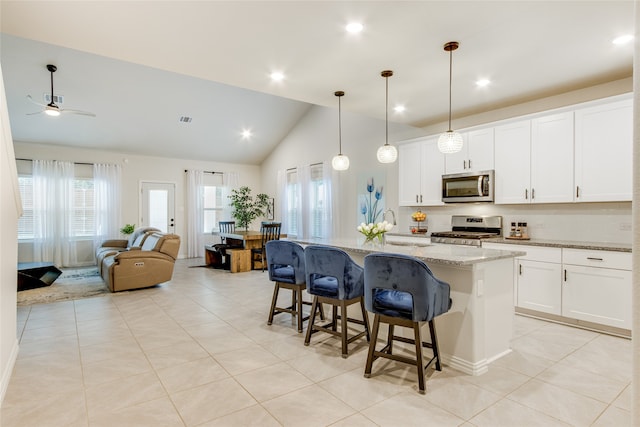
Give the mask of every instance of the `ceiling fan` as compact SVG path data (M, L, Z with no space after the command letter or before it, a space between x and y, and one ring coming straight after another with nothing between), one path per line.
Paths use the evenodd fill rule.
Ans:
M29 94L27 97L31 102L45 108L41 111L31 113L27 113L27 115L33 115L37 114L44 113L50 116L58 116L62 113L68 113L89 116L93 117L97 116L93 113L85 111L69 109L62 109L53 101L57 98L54 98L53 83L53 73L57 71L57 66L49 64L46 67L50 73L51 77L51 94L50 101L47 105L36 102Z

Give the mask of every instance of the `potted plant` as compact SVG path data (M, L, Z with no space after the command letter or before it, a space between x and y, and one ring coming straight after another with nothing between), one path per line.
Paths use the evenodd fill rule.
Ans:
M134 232L135 228L135 224L125 224L120 230L120 231L123 235L127 236Z
M248 230L249 224L255 219L261 216L264 216L269 203L269 196L263 193L257 194L255 200L251 195L251 188L244 186L237 189L233 189L229 197L231 201L232 211L232 215L236 222L236 227Z

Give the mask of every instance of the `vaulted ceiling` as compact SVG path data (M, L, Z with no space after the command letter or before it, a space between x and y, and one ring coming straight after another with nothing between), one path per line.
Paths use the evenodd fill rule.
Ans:
M453 53L453 108L454 118L631 76L633 45L612 45L614 37L634 33L634 1L156 1L0 1L0 54L13 136L16 140L116 150L126 152L239 163L259 164L313 105L337 107L334 91L343 89L342 110L382 119L385 115L385 83L379 72L388 68L395 72L389 80L389 106L405 105L405 112L388 114L391 121L419 127L447 120L449 85L449 55L442 49L446 41L457 40L461 47ZM28 94L41 104L50 84L46 63L59 67L54 76L55 94L64 96L63 108L92 111L96 117L67 114L57 118L32 113L41 109L26 98ZM359 35L345 32L346 23L357 21L365 27ZM275 71L284 73L284 80L274 83L268 76ZM474 83L482 77L492 82L484 88ZM192 123L179 122L181 116L193 117ZM242 138L242 130L252 131L251 139Z

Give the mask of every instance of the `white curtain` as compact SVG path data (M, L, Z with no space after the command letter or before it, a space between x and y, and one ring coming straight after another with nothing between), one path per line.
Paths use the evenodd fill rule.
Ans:
M229 203L229 197L232 189L238 189L239 175L237 172L224 172L223 175L223 185L222 189L223 211L222 218L227 221L232 220L232 214L231 216L232 209Z
M68 162L33 160L33 180L34 252L34 262L52 262L58 266L68 267L77 265L76 243L73 234L73 225L75 218L73 206L74 182L74 163Z
M203 237L204 228L204 172L199 170L187 170L187 257L204 257L204 251Z
M289 228L287 210L288 203L287 202L287 183L286 170L278 170L277 174L276 200L279 204L278 209L275 211L279 213L279 219L282 224L281 229L283 233L287 234L291 234Z
M333 229L335 220L337 216L335 207L337 203L334 199L337 195L337 191L334 191L335 187L333 184L333 174L334 170L329 162L323 162L322 167L322 177L321 177L323 184L320 189L324 194L318 194L318 200L323 200L325 205L321 211L322 213L320 220L320 228L321 232L319 237L327 239L333 237L334 233Z
M296 189L297 191L297 195L296 199L300 202L297 211L298 238L308 239L311 234L311 223L310 221L312 197L310 197L311 175L311 167L308 165L303 165L296 168L298 184Z
M94 242L94 248L101 244L102 241L109 239L119 238L120 234L119 230L122 226L121 221L121 201L122 179L122 169L120 165L110 164L93 164L93 171L94 195L94 211L95 219Z

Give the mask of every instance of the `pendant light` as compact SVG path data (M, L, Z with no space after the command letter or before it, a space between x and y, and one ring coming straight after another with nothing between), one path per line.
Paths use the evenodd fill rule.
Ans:
M333 157L332 162L332 166L334 170L341 171L349 169L349 158L341 153L341 97L345 95L343 91L337 91L333 94L338 97L339 107L339 118L338 122L339 126L339 154Z
M386 129L385 144L378 149L377 154L377 158L380 163L392 163L396 161L398 154L397 150L395 146L389 144L388 139L388 77L393 76L393 71L389 70L381 71L381 76L385 78L386 84L386 100L385 121Z
M440 152L447 154L455 153L461 151L463 144L463 140L462 135L452 130L451 123L451 97L452 75L452 52L459 48L459 43L454 41L444 44L444 50L448 52L450 57L449 88L449 127L447 131L440 135L438 142L438 148Z

